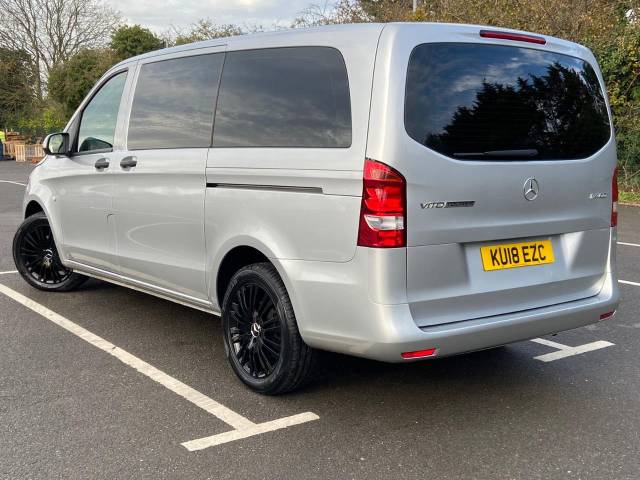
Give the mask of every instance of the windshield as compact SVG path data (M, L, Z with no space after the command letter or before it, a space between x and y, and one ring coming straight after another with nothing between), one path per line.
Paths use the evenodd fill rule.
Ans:
M430 43L417 46L411 54L408 69L405 104L405 129L414 140L440 153L457 159L505 161L579 159L592 155L606 144L610 136L609 116L597 76L592 66L582 59L546 51L508 46L460 43Z

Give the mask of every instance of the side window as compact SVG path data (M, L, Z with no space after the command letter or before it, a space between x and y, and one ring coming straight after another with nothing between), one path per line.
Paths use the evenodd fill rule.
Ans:
M270 49L239 51L227 53L221 83L215 121L213 147L299 147L344 148L351 146L351 116L349 87L345 63L339 51L328 47L288 47Z
M128 150L175 148L210 147L217 87L223 60L223 54L208 54L149 63L142 66L135 90L128 130Z
M83 110L78 136L78 152L87 152L97 150L108 150L113 148L114 138L119 108L127 73L123 72L110 78L98 91Z

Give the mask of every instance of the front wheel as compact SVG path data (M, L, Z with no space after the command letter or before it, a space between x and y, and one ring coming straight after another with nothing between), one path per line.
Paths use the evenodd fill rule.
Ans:
M86 281L87 277L73 272L62 264L54 240L50 225L46 216L42 211L26 218L16 232L13 242L13 255L15 264L23 279L36 288L47 291L70 291Z
M304 343L299 333L292 306L284 285L275 268L270 263L258 263L240 269L232 278L224 298L222 316L225 350L232 368L241 381L256 392L271 395L281 394L297 389L310 380L315 352Z

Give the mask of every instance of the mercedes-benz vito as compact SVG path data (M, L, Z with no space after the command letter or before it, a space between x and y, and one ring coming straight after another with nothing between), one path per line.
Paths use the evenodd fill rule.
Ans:
M273 394L293 390L310 378L316 348L390 362L407 362L484 349L590 324L614 315L618 300L615 261L617 211L616 154L610 113L602 77L593 54L581 45L546 36L466 25L412 23L345 25L226 38L160 50L126 60L110 69L90 92L62 132L45 140L46 157L31 174L24 202L25 219L14 239L14 258L21 275L34 287L50 291L68 291L92 276L222 316L222 337L231 366L242 382L258 392Z

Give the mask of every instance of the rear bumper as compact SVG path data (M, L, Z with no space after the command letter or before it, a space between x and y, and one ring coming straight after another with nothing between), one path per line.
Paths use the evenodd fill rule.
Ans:
M440 357L489 348L575 328L598 322L602 314L615 310L618 306L619 294L615 273L607 273L601 291L595 296L575 301L513 313L426 327L418 327L411 313L408 303L386 304L377 303L369 298L367 285L361 286L353 278L367 278L367 262L359 262L356 255L355 264L343 264L343 269L350 270L362 263L364 271L344 271L340 277L342 282L327 284L329 272L323 272L300 265L283 265L290 275L286 281L289 292L296 292L292 296L302 337L311 347L388 362L415 361L403 359L401 353L436 348L436 354L431 358ZM334 274L336 265L331 267Z
M419 332L408 333L395 339L397 343L372 344L365 356L389 362L408 361L400 358L402 352L421 350L427 348L437 348L435 356L440 357L489 348L580 327L600 321L600 315L617 309L619 296L617 287L608 273L604 289L599 295L585 299L552 306L515 313L436 326L419 328Z

